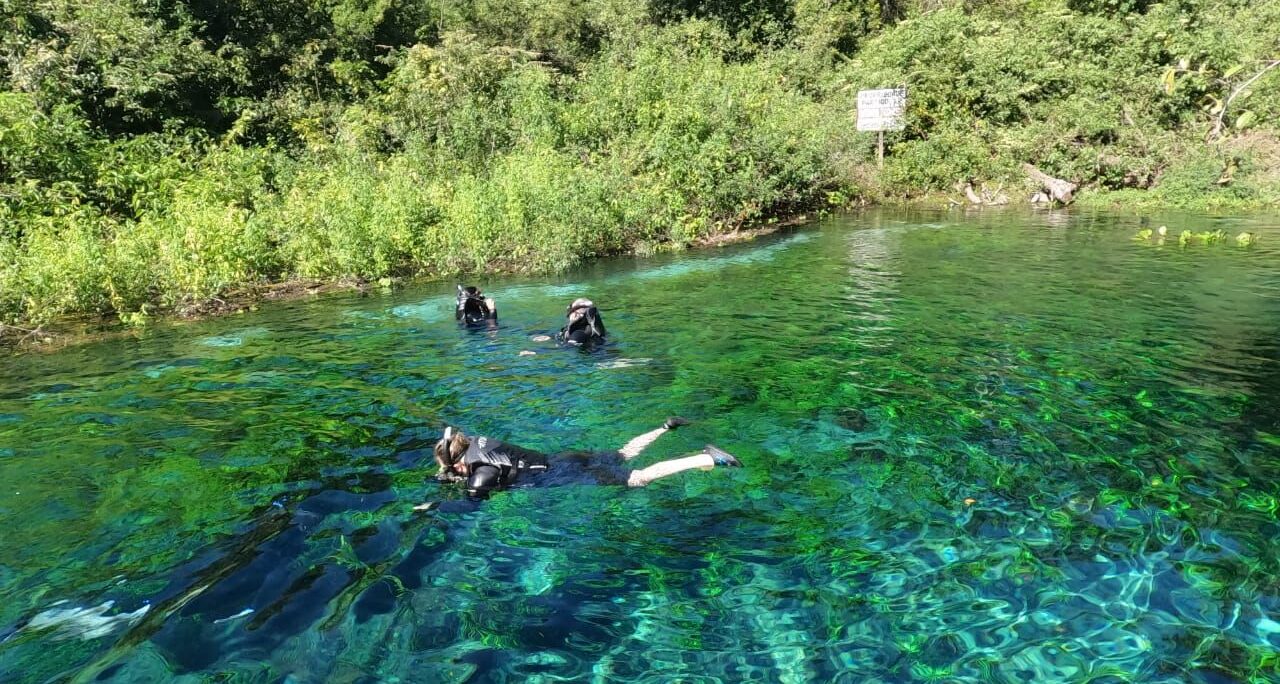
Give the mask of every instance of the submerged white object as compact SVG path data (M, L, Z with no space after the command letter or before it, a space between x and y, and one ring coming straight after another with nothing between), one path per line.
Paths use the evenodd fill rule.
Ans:
M52 607L32 617L24 628L33 630L56 629L55 639L81 638L86 640L108 635L118 630L131 626L141 619L151 609L150 605L144 605L135 611L110 615L106 614L114 607L114 601L108 600L101 604L90 608L74 607ZM59 606L67 602L61 600L52 606Z

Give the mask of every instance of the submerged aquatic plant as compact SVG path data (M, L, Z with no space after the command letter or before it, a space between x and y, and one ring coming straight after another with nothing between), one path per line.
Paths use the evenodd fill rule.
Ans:
M130 607L188 581L194 566L214 562L202 597L150 624L142 643L56 641L52 631L33 631L0 644L0 679L36 683L102 655L117 681L168 681L178 677L259 680L268 662L335 677L357 672L406 681L641 679L661 666L663 678L745 679L744 656L795 681L1119 679L1170 667L1171 676L1195 681L1198 667L1234 681L1277 680L1269 600L1276 595L1280 550L1269 534L1280 499L1280 437L1274 434L1277 383L1269 356L1280 315L1271 295L1280 262L1229 249L1203 260L1168 251L1110 248L1132 234L1122 220L1070 216L1068 226L1107 230L1111 243L1045 229L1038 217L1013 213L940 229L904 212L875 212L758 246L600 266L564 284L494 290L518 305L495 336L468 335L439 319L395 314L450 306L427 289L265 308L242 319L154 329L136 341L0 363L1 480L0 517L8 543L0 586L19 598L0 605L0 625L14 623L58 597L89 606L110 598ZM720 439L749 466L726 477L694 476L633 492L603 487L512 490L472 509L429 477L434 426L464 416L473 429L541 448L611 448L678 408L701 419L656 447L655 459ZM566 293L598 291L619 310L616 353L519 355L536 320L560 316ZM1132 295L1155 282L1183 282L1194 296L1153 301Z
M1183 230L1178 237L1179 245L1184 246L1195 244L1209 245L1226 241L1228 234L1220 228L1215 230L1194 232L1190 230ZM1159 245L1163 244L1167 231L1166 226L1162 226L1155 232L1149 229L1145 229L1138 231L1133 238L1134 241L1148 241L1155 237L1155 243ZM1257 240L1253 233L1245 232L1236 236L1236 244L1243 246L1248 246Z

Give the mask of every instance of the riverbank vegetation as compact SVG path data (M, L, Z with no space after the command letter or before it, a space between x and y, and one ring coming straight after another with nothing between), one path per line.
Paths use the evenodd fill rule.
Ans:
M1019 204L1032 193L1023 164L1077 184L1084 202L1239 208L1280 204L1280 0L763 0L748 2L573 0L503 3L455 0L99 1L38 0L7 5L0 45L0 325L28 330L69 315L112 315L134 320L287 281L368 281L391 277L557 269L594 255L679 245L808 210L943 194L965 201L962 187ZM885 167L876 169L873 137L853 131L857 90L901 85L910 88L906 130L890 134Z

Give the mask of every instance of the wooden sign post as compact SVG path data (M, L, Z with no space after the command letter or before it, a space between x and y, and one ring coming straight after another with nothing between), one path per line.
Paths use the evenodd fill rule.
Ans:
M874 131L878 132L877 155L878 168L883 168L884 144L884 130L902 130L905 125L904 120L907 92L905 88L894 88L892 89L866 90L859 91L857 105L857 131Z

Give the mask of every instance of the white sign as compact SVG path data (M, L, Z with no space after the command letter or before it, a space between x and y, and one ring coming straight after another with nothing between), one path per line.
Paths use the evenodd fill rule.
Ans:
M900 130L904 128L904 117L907 93L905 88L893 88L895 89L863 90L858 92L857 111L857 131L867 131Z

